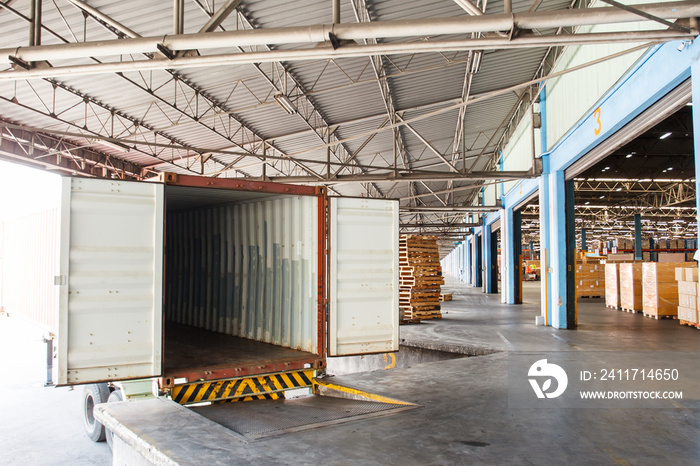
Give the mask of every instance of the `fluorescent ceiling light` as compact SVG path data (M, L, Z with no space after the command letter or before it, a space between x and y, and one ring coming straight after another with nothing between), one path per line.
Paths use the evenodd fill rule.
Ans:
M630 158L635 154L631 153L629 154L628 155L627 153L626 158Z
M104 140L98 139L94 139L90 142L97 144L105 146L118 151L125 152L129 152L131 148L123 144Z
M291 101L288 96L287 96L281 92L276 92L274 98L278 103L285 111L285 112L289 114L294 114L298 112L296 108Z
M475 74L475 73L479 72L480 69L483 56L483 51L481 50L477 50L475 51L474 51L470 70L471 74Z
M667 138L672 135L672 132L668 132L663 135L659 137L661 138L659 139L663 139L662 140Z

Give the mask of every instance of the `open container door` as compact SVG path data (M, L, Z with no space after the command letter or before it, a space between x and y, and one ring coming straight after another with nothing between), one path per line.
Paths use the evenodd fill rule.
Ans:
M162 338L162 302L164 185L157 183L127 182L112 180L64 178L62 191L60 276L56 280L60 286L58 384L65 385L154 377L161 375Z
M398 351L399 306L398 301L399 275L398 271L399 227L399 206L397 201L373 199L343 198L331 198L329 219L330 235L329 269L330 273L329 328L329 356L340 356Z

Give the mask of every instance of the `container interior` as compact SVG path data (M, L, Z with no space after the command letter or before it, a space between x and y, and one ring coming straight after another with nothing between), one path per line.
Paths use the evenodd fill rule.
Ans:
M280 195L218 189L166 186L166 209L164 295L164 374L169 376L206 369L318 358L317 306L318 280L318 198L314 196Z

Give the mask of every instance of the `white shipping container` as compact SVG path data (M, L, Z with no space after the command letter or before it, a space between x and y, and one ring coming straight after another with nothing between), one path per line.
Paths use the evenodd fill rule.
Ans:
M328 198L323 188L165 174L165 183L153 183L64 178L61 218L61 293L59 331L59 385L156 377L166 380L213 380L309 368L324 368L326 355L368 354L398 350L398 203L392 200Z

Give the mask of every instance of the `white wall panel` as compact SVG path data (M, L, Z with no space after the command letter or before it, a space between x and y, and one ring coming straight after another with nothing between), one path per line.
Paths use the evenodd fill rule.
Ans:
M0 307L10 314L20 314L50 331L56 333L58 320L58 287L54 285L54 276L59 275L59 239L60 219L59 210L57 208L5 221L0 230L2 234L0 252Z
M552 148L554 144L572 128L642 55L646 48L576 71L548 81L546 101L547 109L547 149ZM594 45L572 46L564 51L554 71L560 71L638 46L634 43L612 43ZM666 28L662 25L647 21L643 23L629 23L618 25L600 25L581 27L578 32L585 33L592 32L631 31ZM640 0L627 0L621 2L630 5L648 3ZM604 115L601 116L602 124L605 125ZM596 2L596 7L603 2Z

